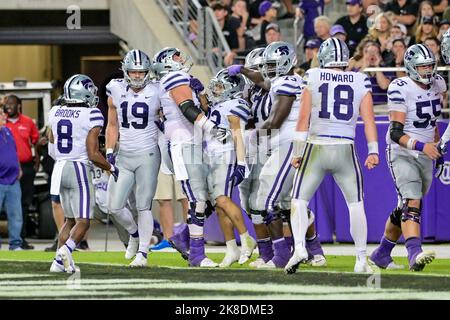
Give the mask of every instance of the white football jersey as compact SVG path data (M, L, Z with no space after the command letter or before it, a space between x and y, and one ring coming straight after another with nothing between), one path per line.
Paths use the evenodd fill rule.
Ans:
M95 192L95 197L96 203L103 213L108 213L107 202L107 188L109 179L109 175L102 169L94 165L92 168L92 181L94 186Z
M161 108L164 115L164 132L167 138L173 145L181 143L194 143L201 144L202 134L201 130L193 125L183 114L181 110L169 94L170 90L182 85L190 85L190 75L182 71L177 71L175 72L170 72L161 79L159 92L161 104ZM195 105L199 106L199 102L194 92L192 94L192 99ZM194 132L195 134L195 140L194 137Z
M259 129L268 118L271 111L272 105L272 99L270 94L265 90L256 86L251 89L249 98L251 105L251 116L254 122L255 128Z
M55 160L61 160L74 161L86 163L89 161L86 146L86 139L91 129L95 127L103 127L104 123L104 118L99 108L55 106L49 111L49 126L51 127L54 138L55 152Z
M244 130L246 124L250 116L250 108L247 102L242 99L233 99L213 105L209 111L208 116L211 121L219 127L230 129L230 125L228 120L228 116L237 116L241 121L241 130ZM220 154L225 151L234 150L234 144L233 139L229 138L225 144L222 143L210 135L205 135L206 151L209 154Z
M389 86L388 91L388 111L397 111L406 113L406 117L403 131L412 138L423 143L434 142L435 134L436 120L440 117L443 101L443 94L447 89L446 82L440 75L436 75L435 81L429 87L429 89L423 89L410 78L407 76L395 79ZM389 131L386 136L386 142L394 148L401 148L406 149L396 143L391 141ZM412 152L418 154L418 151Z
M117 110L119 131L120 135L120 151L131 153L142 153L153 149L158 143L158 129L155 123L159 110L160 105L159 98L159 87L157 83L150 83L140 91L136 93L132 90L124 79L112 79L106 87L107 95L112 98L113 103Z
M318 68L314 68L307 71L305 75L303 85L311 93L312 99L312 106L308 141L315 143L324 143L328 144L341 143L353 143L355 135L355 129L359 115L361 102L367 93L371 91L371 83L367 75L358 72L346 71L339 71L328 69Z
M302 78L298 75L289 75L278 77L272 81L269 94L269 98L272 104L274 103L277 95L281 95L294 96L295 98L288 116L284 121L279 130L271 133L271 140L270 144L273 146L292 141L299 113L300 103L300 98L302 91ZM271 112L273 112L273 105L272 105Z

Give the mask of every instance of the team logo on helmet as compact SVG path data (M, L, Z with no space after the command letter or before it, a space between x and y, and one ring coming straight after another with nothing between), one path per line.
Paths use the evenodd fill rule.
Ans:
M289 53L289 48L286 46L279 46L281 47L277 48L275 52L280 54L281 55L288 55Z
M91 79L85 79L81 80L81 85L82 83L83 87L89 90L93 85L92 81L89 80Z

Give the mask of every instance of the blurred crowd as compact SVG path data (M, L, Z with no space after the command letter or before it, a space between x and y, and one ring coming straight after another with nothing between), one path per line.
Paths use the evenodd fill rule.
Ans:
M257 47L263 47L275 41L283 40L283 33L278 24L279 20L297 17L301 19L303 27L303 45L297 49L303 51L303 60L298 62L297 72L302 74L310 68L318 66L317 53L322 42L331 37L336 37L345 41L350 49L351 61L348 69L357 71L372 67L402 67L404 53L410 45L421 43L429 47L435 55L439 66L444 65L440 53L440 39L450 26L450 10L447 0L346 0L346 14L334 21L324 15L325 6L332 4L332 0L284 0L280 1L260 0L228 0L216 1L202 0L201 4L212 8L232 52L223 56L225 65L243 63L246 54ZM387 87L393 78L405 75L401 72L369 72L373 87L375 104L385 104ZM448 80L447 72L441 74Z

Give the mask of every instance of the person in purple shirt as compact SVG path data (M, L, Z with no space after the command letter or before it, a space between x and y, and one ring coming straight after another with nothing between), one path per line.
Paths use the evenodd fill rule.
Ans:
M21 171L17 154L15 141L11 132L5 125L6 121L6 116L2 108L0 107L0 186L0 210L5 207L8 220L9 250L21 250L22 243L21 232L23 220L22 218L21 197L21 191L19 179L21 175Z
M296 11L296 17L304 17L304 36L306 41L312 38L315 38L316 36L314 28L314 19L324 14L324 8L325 4L331 3L331 0L303 0L299 2L299 5Z

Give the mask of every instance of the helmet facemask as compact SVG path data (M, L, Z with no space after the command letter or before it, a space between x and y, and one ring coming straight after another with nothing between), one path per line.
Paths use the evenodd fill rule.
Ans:
M128 84L133 88L140 89L146 86L149 82L151 77L150 76L150 71L148 70L132 70L128 69L128 70L123 69L124 75L125 78ZM144 77L135 78L129 74L131 72L143 72L145 73Z
M415 70L417 73L419 80L416 81L418 81L426 85L427 85L431 84L434 80L436 73L436 67L437 69L436 63L434 64L429 64L417 65L415 66ZM426 69L422 71L418 70L422 67L426 67L424 66L430 66L431 68Z

